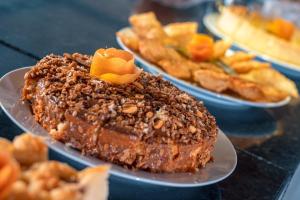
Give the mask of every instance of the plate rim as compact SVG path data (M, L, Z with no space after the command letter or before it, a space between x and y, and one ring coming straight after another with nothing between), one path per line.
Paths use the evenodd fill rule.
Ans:
M246 51L253 54L257 57L273 64L273 63L278 66L284 69L290 70L294 72L300 73L300 66L284 61L271 57L262 53L258 51L252 50L239 43L235 41L233 41L232 46L233 46L244 51ZM204 16L203 21L204 26L208 29L211 33L220 38L230 38L230 36L227 36L220 31L215 24L215 19L219 17L219 13L214 12Z
M214 180L197 183L180 183L168 182L160 180L156 180L150 179L143 177L140 178L131 174L126 174L125 172L121 172L115 171L116 169L111 168L109 172L111 175L133 181L145 183L153 185L162 186L183 188L194 187L200 187L210 185L221 181L225 179L232 174L235 169L237 165L237 153L233 145L226 135L225 135L223 131L218 128L218 136L217 140L223 140L222 145L226 145L230 150L232 154L233 164L232 168L224 175ZM31 132L28 128L24 126L13 116L11 114L7 108L3 104L1 97L0 98L0 105L3 111L18 127L24 131L37 135L44 137L46 143L49 148L61 155L69 159L77 162L86 166L94 166L97 164L92 161L96 161L98 165L101 164L107 164L113 166L122 167L113 163L108 162L89 156L85 156L81 155L79 151L71 148L62 143L51 138L48 134L44 135L44 133L35 133ZM7 73L0 78L0 88L1 84L6 77L14 73L23 70L28 70L32 67L23 67L11 71ZM71 155L74 151L76 154L80 154L79 156ZM139 171L146 172L151 174L151 172L141 170ZM47 132L46 130L43 131Z
M205 96L210 99L209 102L210 101L214 101L214 100L210 100L214 97L216 101L224 101L220 104L225 104L231 106L241 106L257 108L276 108L284 106L290 103L291 99L291 97L289 96L282 100L278 102L271 102L263 103L253 102L233 97L221 94L211 91L207 90L207 89L192 85L191 84L170 75L165 72L155 65L149 62L144 59L139 55L128 47L123 43L119 36L116 35L116 38L117 42L121 48L133 54L137 61L141 62L144 66L151 69L156 71L156 75L161 74L178 87L180 86L177 86L181 83L182 87L186 87L193 90L194 91L190 91L187 93L193 93L193 97L196 91L196 93L202 93L199 95ZM124 27L117 32L119 32L123 31L130 28L131 27ZM151 73L154 74L153 70Z

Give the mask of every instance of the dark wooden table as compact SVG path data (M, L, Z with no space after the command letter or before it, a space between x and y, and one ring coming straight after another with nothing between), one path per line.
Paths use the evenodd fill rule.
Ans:
M20 0L0 1L0 75L19 67L32 65L40 58L49 53L61 54L65 52L78 52L91 54L100 47L118 47L115 38L115 32L119 29L128 25L127 18L133 13L151 10L155 11L163 22L194 20L200 22L205 14L214 10L214 3L205 3L186 10L176 10L145 1L124 0L120 1L114 0L107 1L77 0L53 0L49 1L41 0L24 1ZM239 131L230 131L238 122L233 121L230 126L226 125L220 120L220 127L225 129L236 147L238 155L238 164L234 173L227 179L217 184L205 187L184 189L152 186L145 184L139 184L112 177L110 181L110 199L236 199L277 199L282 197L300 161L299 129L300 107L297 103L286 108L275 111L275 128L263 133L255 128L256 124L249 124ZM0 135L11 139L22 131L9 120L1 109L0 114ZM64 160L58 155L51 152L51 159ZM74 166L81 168L80 164ZM263 131L266 127L260 127ZM242 134L243 130L248 134ZM201 31L205 31L202 26Z

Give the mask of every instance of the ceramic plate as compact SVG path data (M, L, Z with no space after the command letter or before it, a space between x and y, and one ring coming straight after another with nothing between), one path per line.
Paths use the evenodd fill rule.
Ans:
M207 102L215 104L219 104L221 106L238 108L245 107L271 108L284 106L290 102L291 98L289 97L279 102L273 103L261 103L248 101L214 92L205 89L191 84L182 80L176 78L168 74L155 65L147 61L135 52L130 49L123 43L119 37L117 37L117 41L121 48L134 54L135 58L137 62L144 70L156 75L160 74L166 79L170 81L179 88L184 91L192 95L198 99ZM120 30L121 31L127 28Z
M274 68L295 80L300 80L300 66L295 65L282 61L279 60L275 58L272 58L266 55L253 50L249 49L243 45L240 44L236 42L234 42L232 46L233 51L234 50L240 50L249 52L255 54L257 59L263 61L265 61L271 63ZM203 22L207 29L214 35L219 38L219 39L228 37L219 30L217 26L217 21L219 16L220 15L216 13L213 13L206 15L203 20Z
M210 163L204 168L195 173L179 173L167 174L151 173L143 171L134 171L123 168L117 165L111 164L110 174L116 176L135 181L143 182L158 185L181 187L191 187L208 185L215 183L224 179L232 173L235 168L237 161L236 151L231 143L220 129L214 151L213 153L214 161ZM78 151L66 146L62 143L52 140L44 129L35 121L28 104L21 101L21 92L24 82L24 75L31 67L27 67L25 68L21 68L10 72L1 78L0 83L0 98L1 106L6 114L23 130L46 138L46 142L51 149L64 156L87 166L93 166L106 163L105 162L92 157L84 156Z

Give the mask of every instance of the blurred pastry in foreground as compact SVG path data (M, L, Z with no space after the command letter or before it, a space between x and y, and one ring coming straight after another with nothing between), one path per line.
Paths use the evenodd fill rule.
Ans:
M16 137L12 143L0 137L0 147L3 151L0 152L0 199L3 200L84 200L103 200L107 199L108 193L108 185L107 181L108 171L109 167L103 166L88 168L79 172L66 164L55 161L48 160L48 149L47 147L41 138L28 134L23 134ZM9 147L8 151L4 150L4 147Z

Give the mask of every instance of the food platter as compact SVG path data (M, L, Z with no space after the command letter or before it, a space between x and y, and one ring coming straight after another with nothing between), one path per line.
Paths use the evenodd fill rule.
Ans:
M213 154L214 161L207 164L207 166L195 173L153 173L137 170L130 170L114 164L111 164L110 174L114 176L120 177L128 180L147 183L155 185L161 185L175 187L190 187L203 186L215 183L224 179L232 173L236 166L237 162L237 158L235 150L232 144L220 129ZM107 163L96 158L82 155L80 152L50 138L46 130L45 130L35 121L28 104L21 101L21 92L24 82L24 75L31 67L25 67L10 72L3 76L0 81L0 91L2 95L0 97L1 106L10 119L23 130L44 137L48 146L57 153L63 156L86 166L94 166Z
M271 57L256 51L250 49L243 45L236 42L233 42L232 46L232 50L238 51L246 51L248 52L256 55L256 59L263 61L265 61L271 63L274 68L291 78L295 80L299 80L300 78L300 67L293 64L282 61ZM203 22L206 28L215 36L220 39L228 38L228 36L227 36L220 31L217 26L217 21L219 16L220 15L216 13L213 13L206 15L203 20Z
M143 68L144 70L156 75L162 75L165 79L170 81L179 88L184 91L192 95L198 99L207 102L223 107L231 107L237 109L248 107L265 108L272 108L284 106L290 102L290 97L278 102L267 103L253 102L237 98L222 94L216 93L200 87L196 86L184 81L174 77L168 74L155 65L143 59L140 55L133 51L124 44L121 39L117 35L117 41L121 48L134 54L136 60L139 66ZM126 30L128 28L121 29L119 32Z

